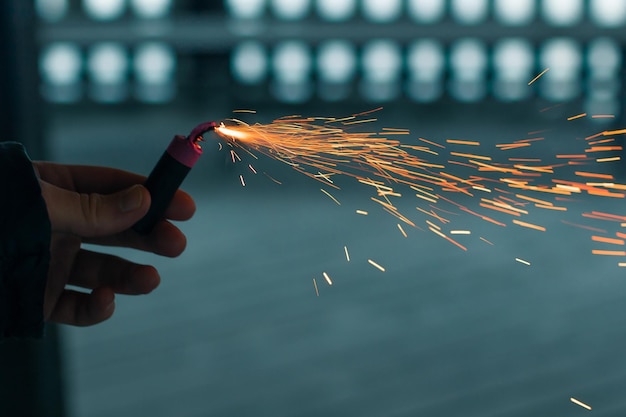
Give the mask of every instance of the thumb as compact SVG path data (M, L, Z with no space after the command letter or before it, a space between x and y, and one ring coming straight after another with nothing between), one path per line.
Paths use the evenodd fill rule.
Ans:
M94 193L90 194L73 192L56 186L41 180L42 194L46 203L53 231L65 232L84 237L104 236L118 233L129 228L146 214L150 205L150 195L146 188L141 185L135 185L116 193L106 195Z

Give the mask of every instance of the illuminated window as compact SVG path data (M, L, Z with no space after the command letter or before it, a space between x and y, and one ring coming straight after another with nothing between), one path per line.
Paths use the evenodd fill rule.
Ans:
M529 42L523 39L505 39L498 42L494 47L494 52L493 56L494 64L494 83L493 85L494 95L501 100L508 101L520 100L528 96L532 90L526 85L532 78L535 66L534 59L534 53Z
M400 80L401 70L403 65L401 52L399 47L394 41L378 39L370 42L364 46L362 55L363 75L363 82L361 86L361 92L365 98L374 101L387 101L393 99L398 95L400 87Z
M88 53L87 64L87 68L90 80L90 95L94 100L104 102L117 102L126 98L127 94L127 77L129 64L127 53L121 45L109 42L93 45Z
M460 23L466 25L478 24L486 19L488 12L488 4L487 0L452 0L451 11L454 18Z
M231 16L238 19L256 19L261 17L264 12L266 0L226 0L226 8Z
M246 41L239 44L233 51L231 57L231 70L236 80L242 83L251 85L261 83L266 76L268 63L267 54L264 47L259 42L253 41Z
M414 42L409 48L407 59L408 75L407 88L407 92L410 97L417 101L424 102L428 102L436 100L442 95L443 89L442 82L445 68L444 50L440 43L434 40L426 39Z
M518 26L527 24L531 22L534 16L535 10L535 0L495 0L494 9L495 16L505 25Z
M626 1L620 0L590 0L589 5L592 19L597 25L608 27L617 27L626 23Z
M541 9L543 16L547 23L556 26L570 26L576 24L581 20L583 13L583 0L543 0L541 3Z
M356 8L356 0L317 0L316 5L318 14L325 20L336 22L349 20L354 15Z
M78 100L82 96L81 76L83 63L80 50L76 45L68 43L55 43L49 45L42 50L39 61L39 68L43 84L42 89L42 93L46 99L56 102L73 102Z
M452 77L450 85L450 91L453 97L461 101L476 101L482 99L486 92L486 84L485 73L487 66L487 58L486 49L483 43L476 39L463 39L452 45L450 53L450 62L452 73Z
M162 18L166 16L170 11L172 4L172 0L131 0L131 5L135 12L139 17L150 19Z
M317 63L319 76L318 91L321 97L326 100L335 101L344 99L350 94L351 90L350 83L354 77L356 70L356 54L355 49L352 44L346 41L338 40L330 40L320 45L318 52L318 56Z
M580 86L580 82L579 77L582 58L580 49L577 43L570 39L560 38L547 41L542 48L540 55L541 68L551 68L541 79L541 92L544 97L554 101L571 100L579 94Z
M304 42L295 41L285 41L277 45L274 51L272 62L272 66L274 73L274 82L272 86L274 93L278 99L288 102L304 102L311 96L311 85L310 74L312 63L311 53L308 47Z
M310 7L310 0L271 0L271 6L275 15L281 19L288 20L296 20L304 18L308 12Z
M398 19L402 12L402 0L362 0L363 13L366 19L378 23L387 23Z
M167 45L160 42L149 42L138 46L135 52L133 60L133 67L135 75L135 94L139 100L154 103L165 102L171 100L175 93L175 87L174 76L176 69L176 56L172 48Z
M56 22L62 19L67 14L68 6L68 0L35 0L35 6L37 13L41 19L50 22Z
M445 11L445 0L409 0L408 5L408 11L411 17L416 21L420 23L426 23L431 24L441 20Z
M117 19L123 15L126 4L125 0L83 0L83 5L88 15L95 20L101 20L103 21Z

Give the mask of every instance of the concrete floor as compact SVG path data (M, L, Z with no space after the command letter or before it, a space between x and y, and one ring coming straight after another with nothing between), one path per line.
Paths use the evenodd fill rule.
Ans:
M408 239L399 234L395 219L370 205L369 195L358 189L333 193L343 204L338 206L320 192L316 183L279 187L261 178L242 188L233 172L221 172L218 180L207 181L215 168L195 169L185 186L197 200L198 212L192 221L180 225L188 235L188 249L179 259L165 259L130 251L115 251L159 268L163 284L151 296L119 297L115 317L93 328L63 328L68 402L73 416L281 416L578 416L589 412L569 401L572 396L593 406L594 416L616 416L626 412L626 302L626 279L616 260L591 255L590 232L564 225L556 215L539 213L534 218L549 229L546 233L519 228L496 228L476 218L460 217L453 223L474 233L461 239L470 249L466 253L431 233L408 229ZM61 161L106 164L132 169L133 162L118 150L126 146L117 139L81 147L71 146L82 126L65 127L61 124L52 128L55 158ZM623 212L623 201L584 200L579 209ZM106 125L92 135L115 138L119 128ZM145 157L147 168L163 148L153 145ZM478 137L488 135L475 126L460 126ZM386 267L384 274L367 263L369 258ZM354 214L357 208L371 211L367 217ZM321 272L330 274L334 285L327 285ZM345 261L344 245L350 249L351 262ZM516 256L531 262L530 267L515 261ZM286 178L296 174L284 169L278 173ZM215 158L207 158L206 165L216 164ZM316 297L313 277L320 289ZM485 236L493 247L478 239Z

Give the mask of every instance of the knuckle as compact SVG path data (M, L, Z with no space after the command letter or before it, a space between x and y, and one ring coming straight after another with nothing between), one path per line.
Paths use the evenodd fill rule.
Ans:
M102 203L102 196L95 193L88 194L84 193L79 194L81 215L86 226L93 231L98 232L100 225L100 216Z

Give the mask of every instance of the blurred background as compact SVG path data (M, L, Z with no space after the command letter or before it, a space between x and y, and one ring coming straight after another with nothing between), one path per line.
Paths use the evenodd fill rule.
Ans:
M48 327L45 342L14 341L0 346L1 406L12 416L336 416L575 416L590 412L570 401L573 396L593 406L595 416L622 415L626 410L626 279L616 260L591 256L592 243L587 232L565 226L556 215L538 213L534 218L550 232L496 229L473 218L459 218L458 227L474 230L467 254L429 233L408 229L408 239L399 234L395 220L371 204L368 191L341 180L340 207L319 192L319 184L271 160L244 161L280 180L282 186L231 163L228 155L209 139L204 155L183 186L196 198L198 213L181 227L188 236L188 250L178 259L165 259L131 251L111 250L136 261L156 265L163 283L151 296L118 297L115 317L93 328ZM0 4L2 140L21 140L33 157L61 162L113 166L147 175L174 134L186 134L199 122L231 118L235 109L256 109L245 120L267 122L284 115L344 116L383 106L371 128L406 127L419 136L441 142L450 137L494 144L529 137L531 131L545 130L552 148L565 149L573 140L602 130L624 128L624 54L626 43L626 2L618 0L134 0L5 0ZM581 199L579 209L624 213L623 202ZM583 112L612 117L588 118L567 122L566 118ZM387 268L383 274L366 261L372 258ZM623 181L623 167L617 162L611 172ZM529 87L528 82L545 69L551 69ZM333 277L333 286L325 284L322 271ZM515 262L516 256L531 261L531 267ZM369 217L355 215L355 209L370 210ZM350 249L351 262L345 260L344 245ZM493 247L477 240L486 235ZM246 188L238 180L245 173Z

